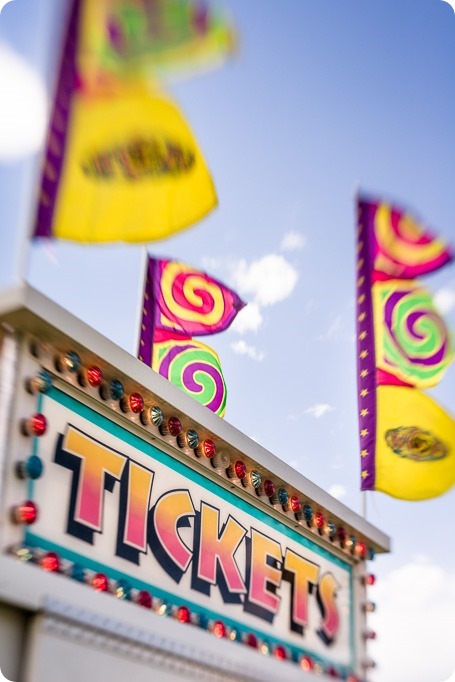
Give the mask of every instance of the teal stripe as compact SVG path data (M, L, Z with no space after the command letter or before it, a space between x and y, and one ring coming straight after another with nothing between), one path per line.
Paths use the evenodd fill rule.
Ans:
M227 617L223 614L218 613L187 600L183 602L176 601L176 595L161 589L152 584L148 583L105 565L34 534L27 529L25 536L25 542L30 547L58 553L61 557L84 568L96 572L104 573L110 580L125 580L132 588L140 590L144 589L150 592L154 598L160 599L174 606L186 605L191 612L198 615L202 614L211 620L220 620L228 626L243 634L253 633L260 639L273 645L284 644L292 653L296 657L303 655L308 655L325 666L333 665L339 670L346 674L352 672L345 666L319 656L312 651L290 644L285 640L279 639L254 628L247 626Z
M350 611L349 615L350 629L350 641L351 661L352 665L354 664L356 647L354 627L355 626L354 615L353 603L354 585L354 577L351 571L350 580Z

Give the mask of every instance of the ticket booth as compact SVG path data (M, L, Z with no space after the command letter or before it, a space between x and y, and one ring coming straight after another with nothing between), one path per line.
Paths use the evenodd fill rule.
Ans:
M361 681L368 679L367 612L375 608L368 595L371 561L376 553L389 551L388 537L303 476L140 362L32 288L25 286L0 295L0 549L0 668L7 678L20 682L184 680L315 681L322 678Z

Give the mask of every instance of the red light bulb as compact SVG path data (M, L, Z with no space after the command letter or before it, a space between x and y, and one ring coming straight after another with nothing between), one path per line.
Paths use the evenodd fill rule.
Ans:
M301 504L300 500L297 496L293 495L294 496L291 496L289 500L289 504L291 509L294 513L299 513L301 510Z
M168 423L169 428L169 432L173 437L177 437L180 433L182 429L181 423L179 419L175 417L170 417Z
M96 366L92 366L87 369L86 374L88 383L93 387L98 387L101 385L103 378L102 371Z
M247 468L245 464L242 461L238 460L237 462L236 460L234 467L235 475L241 480L245 478L247 472Z
M93 577L91 582L92 586L96 591L103 592L107 592L109 589L109 583L108 579L106 575L102 573L96 573Z
M300 663L301 668L305 671L309 671L313 669L313 662L311 658L311 657L305 655L301 658Z
M29 500L13 508L13 518L16 523L21 524L27 525L31 525L37 521L38 515L38 507L34 502Z
M325 519L323 515L320 511L316 511L314 519L315 519L315 524L318 529L322 529L324 527L325 523Z
M278 645L274 651L274 657L280 660L283 660L287 658L287 654L286 650L282 645Z
M179 622L184 623L189 623L191 620L191 614L189 609L185 606L180 606L177 611L176 617Z
M169 434L174 437L178 437L182 430L181 421L176 417L170 417L169 419L164 421L159 427L160 433L164 436Z
M54 552L47 552L41 559L40 564L42 568L46 571L51 572L60 572L60 558L58 554Z
M363 579L363 583L364 585L373 586L375 583L376 582L376 578L374 574L367 574Z
M346 530L342 527L339 527L337 532L339 541L343 546L345 543L347 538L347 534Z
M263 486L264 492L266 496L270 498L274 496L275 494L275 487L274 483L270 480L265 480Z
M256 636L252 633L248 633L246 636L245 640L245 644L253 648L257 648L258 646L258 641Z
M355 553L358 557L363 558L367 557L366 556L367 549L365 543L361 542L357 542L356 546L355 547Z
M213 634L218 638L224 638L226 635L226 628L225 624L221 621L216 621L213 626Z
M141 395L136 392L132 392L129 397L129 405L132 412L136 414L140 413L144 407L144 401Z
M146 590L140 590L137 595L137 603L145 608L151 609L152 607L152 595Z
M47 427L47 421L45 416L40 413L36 413L27 420L25 421L23 430L26 435L31 435L39 437L45 434Z
M206 439L196 447L196 452L199 456L203 455L211 460L216 453L216 447L213 441Z

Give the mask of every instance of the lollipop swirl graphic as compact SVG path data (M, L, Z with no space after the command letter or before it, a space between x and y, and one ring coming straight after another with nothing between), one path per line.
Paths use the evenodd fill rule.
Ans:
M224 415L226 405L227 391L218 356L215 351L204 344L192 339L188 341L166 341L155 343L153 366L160 374L205 406L220 416Z
M418 222L409 214L387 204L381 202L377 207L374 220L375 246L374 269L382 275L378 279L387 279L394 278L405 279L417 277L436 270L451 260L452 256L446 244L435 236Z
M418 387L429 387L437 384L452 360L452 352L448 330L443 320L433 305L431 295L424 289L409 282L403 282L396 285L376 285L379 294L376 308L378 333L377 363L378 367L394 374L401 380Z
M245 304L232 290L203 272L198 271L178 262L162 260L159 262L160 278L160 285L157 294L157 302L161 314L157 324L160 328L184 331L188 336L213 334L224 330L231 324L237 313Z

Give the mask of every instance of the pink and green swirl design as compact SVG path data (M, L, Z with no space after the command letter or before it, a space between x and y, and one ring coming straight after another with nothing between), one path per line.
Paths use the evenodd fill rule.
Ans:
M438 383L454 357L448 330L442 318L434 307L431 295L424 289L410 282L403 282L393 284L377 283L373 286L375 310L376 342L376 359L378 368L398 377L402 381L417 387L431 387Z
M171 339L165 341L155 342L153 353L153 368L169 381L219 416L224 417L226 406L227 391L218 356L214 350L202 343L193 339L182 341Z

